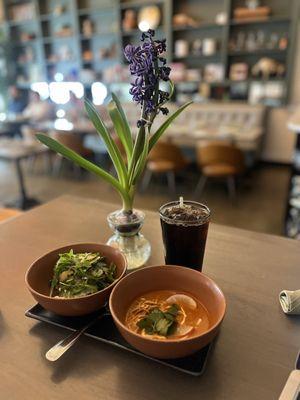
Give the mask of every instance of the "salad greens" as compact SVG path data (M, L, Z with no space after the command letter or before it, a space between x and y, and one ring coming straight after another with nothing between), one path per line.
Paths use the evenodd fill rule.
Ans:
M178 305L174 303L164 312L157 308L152 309L148 314L148 315L137 322L137 325L140 329L144 329L147 334L152 335L156 334L163 336L168 336L173 333L177 323L176 320L177 314L178 316L179 309Z
M59 255L59 258L54 268L54 273L51 284L50 296L55 296L69 298L79 297L89 295L103 289L111 284L116 278L116 265L113 263L108 264L105 258L98 253L74 253L72 249L70 251Z

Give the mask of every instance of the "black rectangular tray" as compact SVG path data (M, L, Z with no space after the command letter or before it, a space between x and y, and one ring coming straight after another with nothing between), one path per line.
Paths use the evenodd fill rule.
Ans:
M184 358L165 360L160 360L146 355L131 347L122 337L116 327L110 314L107 313L86 330L85 335L100 341L133 353L156 362L191 375L200 376L204 371L211 344L190 356ZM46 310L38 304L29 309L25 314L26 316L34 319L74 331L84 326L97 317L97 313L92 314L82 317L67 317L59 316Z

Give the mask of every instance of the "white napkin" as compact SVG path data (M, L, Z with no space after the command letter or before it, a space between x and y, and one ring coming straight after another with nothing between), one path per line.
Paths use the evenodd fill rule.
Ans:
M279 299L281 306L283 310L286 314L296 314L300 315L300 290L292 291L284 290L282 291L281 291L279 295Z

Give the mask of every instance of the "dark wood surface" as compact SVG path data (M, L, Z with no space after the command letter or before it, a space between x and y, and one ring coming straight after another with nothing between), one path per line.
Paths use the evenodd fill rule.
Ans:
M277 294L283 289L300 289L300 247L297 241L212 224L210 228L204 265L204 272L215 280L224 291L228 304L227 314L220 334L210 356L205 374L198 378L187 376L133 355L94 341L85 337L63 358L53 365L44 358L46 350L67 334L64 330L25 318L24 313L34 302L24 285L24 274L31 262L44 253L56 247L71 243L87 241L104 242L111 235L106 222L106 214L115 209L115 205L73 197L65 196L0 225L0 341L1 357L0 380L1 399L41 399L45 400L68 399L134 400L229 399L277 399L293 367L299 347L300 317L287 317L281 310ZM152 243L153 255L149 264L157 264L163 262L162 243L158 215L148 211L143 231Z

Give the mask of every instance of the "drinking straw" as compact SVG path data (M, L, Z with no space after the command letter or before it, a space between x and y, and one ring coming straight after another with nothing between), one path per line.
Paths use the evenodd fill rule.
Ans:
M181 195L179 198L179 206L182 208L184 206L183 202L183 198Z

